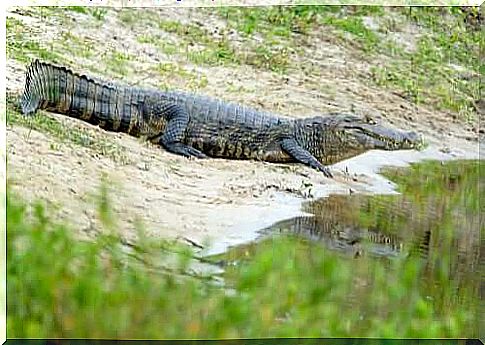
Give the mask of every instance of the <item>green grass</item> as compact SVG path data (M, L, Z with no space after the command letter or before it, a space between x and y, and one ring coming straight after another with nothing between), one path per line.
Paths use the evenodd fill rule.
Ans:
M106 66L110 72L123 77L128 75L130 71L130 61L133 61L133 57L127 53L116 51L110 51L105 55L103 59Z
M303 211L314 215L314 220L319 222L320 228L311 229L305 228L295 230L282 225L275 226L276 233L262 241L231 248L228 253L212 257L214 261L224 260L227 264L226 280L237 284L239 267L246 265L260 252L273 246L274 238L278 239L283 234L300 245L301 251L311 257L305 263L310 266L315 258L313 251L319 254L324 241L316 240L321 231L334 232L349 229L367 230L385 235L391 241L397 240L403 244L399 258L366 259L372 244L362 239L363 256L356 260L342 252L338 266L349 270L360 286L348 287L346 294L352 298L353 309L363 311L367 315L389 315L395 312L402 314L394 321L407 323L409 309L393 298L400 296L404 298L422 291L426 296L426 302L419 302L420 313L433 314L436 322L442 317L447 318L451 316L449 308L453 305L453 310L468 310L468 321L459 326L464 334L477 331L472 320L479 318L480 275L484 268L478 268L479 231L483 234L485 227L480 217L479 201L485 197L481 180L484 164L477 161L456 161L443 164L433 161L413 165L408 169L385 169L384 174L397 183L402 195L370 196L359 195L347 196L336 195L306 204ZM376 261L385 268L382 279L390 283L395 279L400 281L389 291L376 283L376 277L368 271L374 272ZM386 293L377 296L361 295L363 287ZM381 297L388 303L397 303L392 310L384 306ZM423 242L424 233L431 232L428 245ZM310 231L313 235L313 242L301 235ZM436 308L432 311L424 306L430 302ZM426 331L422 327L420 335L426 337ZM406 275L405 280L394 275ZM347 313L343 312L342 318L347 319ZM327 251L326 258L334 256ZM456 321L450 319L450 325ZM366 320L361 325L365 328ZM393 335L394 330L387 334ZM343 235L341 242L345 242ZM412 288L408 284L414 284Z
M458 120L472 122L477 119L480 90L479 76L483 73L479 48L485 44L481 31L468 22L468 16L479 10L472 8L466 11L455 7L388 8L377 6L272 6L268 7L227 7L217 8L216 13L227 22L227 28L220 30L221 36L212 36L204 27L191 23L183 23L160 17L156 11L147 10L143 12L127 9L119 12L120 24L140 28L150 26L175 36L173 41L144 31L137 38L138 42L155 46L163 53L177 57L184 63L199 65L236 67L240 65L248 65L257 69L282 74L302 70L305 63L305 46L317 37L328 37L334 44L346 47L352 54L368 63L370 72L361 74L362 82L372 82L376 86L389 89L410 102L450 114ZM92 59L95 55L96 48L87 37L78 37L66 30L59 38L44 42L36 39L30 28L19 20L9 17L7 21L7 57L27 64L33 57L58 63L70 63L78 57ZM103 73L109 72L110 76L127 77L130 73L130 61L135 58L120 52L113 52L101 57L102 64L87 66L91 71ZM96 25L100 25L108 13L105 8L67 7L59 10L53 7L43 7L38 10L41 16L52 16L63 22L68 27L74 23L65 14L69 12L89 14ZM413 26L418 34L413 36L413 47L409 48L401 42L392 40L390 35L400 32L407 24ZM231 41L229 33L232 29L238 31L242 42L236 43ZM305 72L317 79L319 72L318 67ZM377 27L369 27L366 20L372 20ZM194 90L198 88L197 83L191 83Z
M230 45L228 41L224 39L220 40L214 40L211 36L198 26L191 24L181 24L183 23L167 20L161 20L159 23L159 28L169 33L176 34L183 44L176 52L180 55L184 55L191 62L196 64L215 65L221 65L239 62L235 51ZM176 50L169 46L167 50L167 46L164 42L164 50L167 54ZM190 48L195 45L201 46L197 48Z
M76 56L84 58L93 58L94 54L95 46L93 42L90 42L89 38L85 37L80 37L75 35L71 32L62 32L61 38L66 50L73 56Z
M133 16L133 11L125 10L124 10L120 12L119 17L120 21L124 24L129 26L132 27L136 24L137 20L137 18L134 14Z
M246 64L250 65L275 72L279 72L284 73L290 65L290 55L291 49L284 47L274 47L272 50L263 44L259 44L254 47L252 52L248 53L245 58Z
M61 9L68 12L71 11L77 13L90 15L98 21L103 22L108 12L108 8L102 7L73 6L68 6L66 7L62 7Z
M376 49L379 39L375 32L369 29L364 25L361 17L352 17L342 18L329 16L322 19L322 23L331 26L344 32L348 33L352 35L352 40L355 48L355 43L359 43L362 50L367 53L372 51Z
M374 82L379 86L397 89L402 96L414 103L429 106L435 109L457 113L459 120L472 121L476 119L476 102L479 98L478 74L480 66L479 47L485 43L480 31L472 28L465 23L466 13L458 8L440 8L434 7L390 9L379 6L292 6L282 7L271 7L239 8L220 8L217 13L227 21L229 26L249 38L257 34L263 37L264 57L279 55L276 48L280 45L289 48L306 43L301 38L301 33L308 35L328 26L332 31L333 39L361 54L361 57L370 62L379 59L380 63L372 66L370 70ZM418 26L424 35L418 39L416 51L407 52L402 45L388 40L386 34L399 31L404 23L410 23ZM256 65L265 68L274 66L278 69L278 61L253 56L259 47L255 46L246 61L257 61ZM378 23L377 31L364 25L363 17L369 17ZM292 66L291 61L283 58L283 71ZM465 72L451 68L450 63L460 66ZM463 73L475 75L471 77L463 77ZM382 59L383 55L390 59Z
M153 36L148 35L146 34L142 34L144 35L137 36L137 42L144 44L153 44L158 43L158 39Z
M479 82L478 78L480 65L479 48L484 42L480 32L467 28L464 22L464 13L457 9L447 8L420 8L411 10L403 10L403 14L408 16L409 20L427 31L426 35L418 38L416 50L412 52L398 51L393 62L387 64L383 67L375 66L371 69L373 79L378 85L394 87L400 90L404 97L417 104L425 104L439 110L451 111L457 114L459 119L473 122L476 118L475 102L479 99ZM384 53L388 52L383 48Z
M99 7L92 7L94 8L90 8L90 14L95 18L100 21L104 21L104 18L108 12L108 10L107 8Z
M146 35L139 37L139 41L143 43L150 43L160 46L163 51L168 54L176 54L180 56L185 56L187 60L197 65L207 65L211 66L224 65L231 66L244 64L253 66L259 69L268 70L276 72L284 72L289 66L289 50L285 47L281 47L264 44L257 44L250 41L248 46L242 50L235 49L225 35L217 39L210 36L204 29L192 24L183 24L179 22L167 20L160 20L159 27L166 32L176 34L183 43L181 48L177 48L173 45L155 38Z
M450 268L459 263L449 254L457 227L452 220L459 218L447 208L455 203L465 205L459 216L478 213L476 183L482 177L471 172L465 190L456 194L451 192L462 174L456 166L445 173L427 165L418 165L409 181L407 175L391 174L398 183L426 188L418 193L410 187L399 187L417 200L427 197L433 198L443 192L437 186L445 184L451 193L438 210L444 214L443 223L436 228L442 235L439 249L428 263L414 257L387 262L349 259L317 246L309 249L305 243L283 238L256 246L249 261L226 272L224 283L233 290L225 290L208 279L193 278L188 267L193 254L173 243L159 243L145 237L142 225L134 229L139 235L138 243L128 245L118 234L107 191L102 185L99 200L99 217L103 225L95 242L85 242L74 237L79 229L52 221L52 206L35 203L31 205L9 190L7 204L8 307L7 328L9 337L189 338L302 336L381 337L478 337L474 324L478 321L474 284L463 284ZM146 34L137 37L140 43L155 45L167 54L181 56L196 64L233 66L245 64L283 74L294 66L289 54L320 26L337 33L335 39L370 61L381 56L393 57L371 68L373 80L379 86L397 90L411 102L458 113L465 119L474 119L474 102L479 97L477 77L462 76L464 72L453 68L450 63L461 67L466 73L480 71L479 48L484 36L463 24L463 14L457 9L437 9L395 10L428 34L418 38L415 50L407 51L397 44L387 42L364 24L363 16L384 17L387 11L380 7L358 7L344 14L342 7L300 7L218 9L221 16L244 37L242 49L236 49L226 37L215 39L200 27L167 20L157 21L159 29L178 36L180 45ZM62 42L38 42L25 23L7 17L7 56L24 63L35 57L54 62L63 62L65 50L75 57L93 57L94 51L81 52L85 39L65 33ZM7 109L7 122L48 133L54 137L53 151L66 144L82 146L121 162L126 160L123 149L107 139L99 139L88 131L69 127L42 112L36 117L26 119L9 105ZM203 88L207 82L203 77L176 64L157 65L156 72L166 78L183 78L188 88ZM127 76L132 57L115 51L101 58L112 73ZM394 224L376 215L369 215L361 219L363 223L381 228L391 235L397 226L404 226L408 218L397 215ZM131 26L159 19L150 14L143 18L130 15L136 12L127 12L119 18L123 24ZM107 11L89 12L83 7L72 7L71 11L91 15L98 24L104 21ZM388 20L385 26L398 31L399 21ZM264 39L261 44L252 39L257 34ZM356 304L350 300L353 295L360 303Z
M31 58L35 57L49 61L58 62L63 61L62 55L53 50L52 46L48 47L40 44L38 40L28 39L26 37L29 30L25 24L14 18L6 18L7 40L7 58L13 58L23 63L29 62Z
M97 198L98 214L102 227L97 229L98 237L92 242L75 239L77 229L52 221L52 211L38 201L29 205L7 188L7 284L8 298L7 333L9 337L89 338L186 338L317 337L423 337L428 338L477 337L478 303L471 292L474 286L462 286L459 295L455 295L457 278L452 271L453 258L447 249L453 242L451 236L444 236L439 249L429 262L413 256L387 261L346 258L320 246L309 246L303 242L281 237L255 247L248 262L228 268L225 275L225 288L212 280L187 274L194 254L188 248L164 241L155 241L144 235L143 226L135 229L139 239L128 246L118 234L115 216L110 209L112 195L105 178ZM460 189L458 194L450 193L452 199L478 212L476 188ZM448 175L456 182L470 184L477 172L469 171L469 178L460 180L460 172L453 166ZM429 166L424 165L411 173L423 175L416 183L430 180ZM441 231L451 235L454 229L445 223ZM409 181L409 174L394 175L400 181ZM430 189L426 192L435 195L437 191ZM428 186L439 184L438 180Z
M232 49L228 43L229 42L221 41L215 45L210 47L205 47L200 50L196 50L186 51L185 55L188 60L189 61L197 65L210 65L208 66L227 65L233 63L238 64L239 62L238 58L235 54L233 47Z
M23 64L27 64L36 58L45 61L60 64L70 64L73 58L79 58L90 59L94 57L95 45L91 39L87 37L80 37L70 31L62 31L57 39L50 41L43 41L36 38L26 24L14 18L7 18L7 58L15 59ZM61 12L55 11L47 6L44 10L57 16ZM96 66L87 66L94 71L99 72Z
M158 21L158 25L161 30L171 33L174 33L180 36L184 36L190 43L194 43L198 42L203 43L210 43L211 39L204 30L197 26L193 24L185 24L177 21L161 19Z
M307 33L316 27L318 16L336 11L339 7L331 6L269 6L267 7L241 7L237 8L227 7L222 7L218 9L218 13L222 18L226 19L229 25L243 34L249 36L256 33L261 34L266 37L271 36L279 36L285 38L290 37L292 32L301 33Z
M379 38L376 33L369 29L363 24L362 17L367 16L382 16L384 11L382 7L376 6L321 6L301 5L299 6L280 6L245 8L223 8L218 11L219 15L227 20L230 27L235 29L247 37L257 34L264 38L264 44L269 50L274 46L281 45L295 49L305 43L305 37L315 33L327 27L333 29L332 34L344 44L360 49L367 55L375 51L378 46Z
M67 6L69 7L65 7L66 12L67 11L70 11L83 14L88 14L88 7L84 6Z
M170 84L173 85L176 79L180 79L182 84L184 85L184 89L195 91L202 89L208 85L208 81L206 75L198 73L194 71L190 71L179 65L174 63L161 63L156 66L156 71L167 81L166 85L160 85L164 88L170 89Z

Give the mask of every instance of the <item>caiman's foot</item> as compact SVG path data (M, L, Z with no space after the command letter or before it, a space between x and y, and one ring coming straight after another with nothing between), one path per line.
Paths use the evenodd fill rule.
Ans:
M208 158L205 154L198 150L182 143L189 120L189 116L186 110L178 104L170 102L161 101L152 105L153 108L156 108L156 114L169 120L164 131L159 140L159 143L169 152L187 157L202 158Z
M316 168L318 170L322 172L323 172L324 175L329 178L333 178L333 175L328 167L324 166L321 163L320 166Z
M297 161L313 168L319 171L323 172L324 175L329 178L333 178L333 174L331 173L329 168L320 163L311 153L304 149L292 138L289 138L282 140L281 145L282 149L295 159Z
M197 158L204 159L202 158L207 158L207 155L206 155L200 151L190 146L180 143L170 143L172 144L168 144L164 145L164 148L168 151L172 153L184 156L188 158L192 157Z

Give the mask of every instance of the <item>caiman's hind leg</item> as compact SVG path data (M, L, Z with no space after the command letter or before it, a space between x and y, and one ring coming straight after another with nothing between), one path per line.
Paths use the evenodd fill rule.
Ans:
M176 104L171 104L165 103L158 106L157 113L166 118L168 122L164 132L159 139L159 143L169 152L187 157L206 158L207 156L200 151L183 143L184 137L189 119L187 112L183 108Z
M328 167L327 167L322 164L312 155L308 151L304 149L297 143L295 139L288 138L281 141L281 148L292 157L299 162L309 166L324 173L326 177L332 178L333 176Z

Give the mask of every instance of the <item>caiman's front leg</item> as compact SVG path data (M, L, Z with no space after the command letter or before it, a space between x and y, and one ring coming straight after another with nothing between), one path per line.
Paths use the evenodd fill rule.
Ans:
M324 173L326 177L332 178L333 176L328 167L327 167L322 164L309 152L300 146L295 139L290 138L286 138L281 141L281 148L292 157L299 162L309 166Z
M189 120L189 116L185 110L177 104L171 103L166 103L159 106L158 112L168 121L165 129L158 142L169 152L187 157L206 158L207 156L200 151L183 143L184 136L186 131Z

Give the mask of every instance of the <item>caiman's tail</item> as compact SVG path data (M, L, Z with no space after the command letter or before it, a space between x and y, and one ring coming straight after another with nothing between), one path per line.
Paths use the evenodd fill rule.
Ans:
M36 59L28 68L26 74L26 78L24 90L23 94L21 98L20 105L21 110L24 115L31 115L35 113L39 107L41 101L40 88L37 79L39 78L38 75L42 73L39 70L39 63ZM34 80L36 81L34 86Z
M65 68L56 66L42 62L36 59L29 66L26 73L26 79L24 91L20 103L21 112L25 115L34 115L38 109L44 108L49 105L54 106L59 106L62 101L62 97L65 101L67 76L70 75L73 80L74 74Z
M138 130L138 121L135 113L144 96L138 89L126 87L94 79L87 76L78 74L65 67L34 60L27 69L25 88L19 104L21 112L25 115L33 115L40 109L81 119L94 125L98 125L105 130L126 132L134 135Z
M67 115L88 121L92 120L98 122L103 118L110 117L109 106L113 101L118 100L118 95L120 90L107 83L96 81L84 75L77 74L65 67L43 62L36 59L29 66L26 73L26 81L24 91L20 103L21 112L25 115L31 115L41 108L49 111Z
M92 90L96 90L96 86L103 88L98 83L84 75L79 75L64 67L40 61L36 59L29 66L26 73L26 79L24 91L20 101L20 106L21 110L24 115L34 115L38 109L45 109L51 111L76 117L92 109L94 104L94 95L87 93L89 85Z

